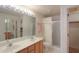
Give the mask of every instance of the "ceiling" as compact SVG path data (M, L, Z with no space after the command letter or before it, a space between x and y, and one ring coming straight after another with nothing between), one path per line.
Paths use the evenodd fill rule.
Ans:
M22 14L18 12L17 12L12 9L8 7L1 7L0 5L0 13L12 14L13 15L17 16L21 16Z
M60 10L60 6L56 5L30 5L26 7L32 10L32 11L36 13L41 14L41 15L46 17L51 16L58 14L59 14Z
M39 14L43 16L47 17L60 14L60 5L24 5L20 7L22 7L24 6L25 9L25 7L28 8L34 12L34 13ZM13 11L13 9L4 8L0 7L0 12L9 13L15 15L20 15L20 13L15 11ZM70 5L71 6L66 6L69 7L74 7Z
M34 12L43 16L47 17L55 15L60 14L60 6L62 5L27 5L29 6L25 6ZM67 8L74 7L77 5L65 5Z

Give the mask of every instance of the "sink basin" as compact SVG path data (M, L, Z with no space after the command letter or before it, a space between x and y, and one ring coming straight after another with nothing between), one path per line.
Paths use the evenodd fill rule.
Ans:
M6 45L7 46L0 47L0 53L12 53L14 49L16 49L20 46L18 45L14 45L10 46L10 47Z
M2 44L2 46L6 44L8 42L4 41L1 41L0 43L0 47Z
M25 47L23 45L27 46L25 45L33 42L31 39L26 39L28 40L19 40L15 41L17 40L13 41L9 41L12 43L12 46L8 46L8 44L2 45L0 47L0 53L8 53L17 52L17 50L23 48L21 47Z

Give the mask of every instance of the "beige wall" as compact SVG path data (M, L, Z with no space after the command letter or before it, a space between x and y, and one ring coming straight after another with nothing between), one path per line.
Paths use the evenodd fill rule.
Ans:
M36 35L39 36L43 36L43 18L45 18L39 15L37 15L36 18Z
M79 21L79 13L73 13L75 14L70 14L68 17L68 21L72 22L77 21Z

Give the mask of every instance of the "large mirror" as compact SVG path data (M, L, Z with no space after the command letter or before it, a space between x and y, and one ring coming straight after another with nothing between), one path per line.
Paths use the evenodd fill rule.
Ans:
M0 6L0 41L9 40L7 39L12 39L25 36L34 36L35 34L35 25L36 27L35 23L36 19L35 21L35 17L29 15L25 13L20 12L22 11L16 10L16 12L14 8L14 10L9 7L10 6L7 6L3 7L5 6ZM19 11L19 12L18 13L18 11Z

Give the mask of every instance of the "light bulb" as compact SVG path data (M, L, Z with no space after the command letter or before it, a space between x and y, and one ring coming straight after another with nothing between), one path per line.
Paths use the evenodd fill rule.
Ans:
M7 23L7 19L5 19L5 23Z
M9 23L9 20L7 19L5 19L5 23Z

